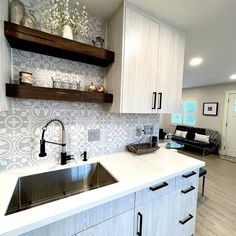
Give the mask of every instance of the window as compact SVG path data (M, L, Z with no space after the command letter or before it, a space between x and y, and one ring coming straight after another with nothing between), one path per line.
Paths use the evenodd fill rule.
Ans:
M172 124L177 124L182 125L180 124L191 126L195 126L197 123L197 101L195 100L185 99L181 105L181 113L173 113L171 119Z

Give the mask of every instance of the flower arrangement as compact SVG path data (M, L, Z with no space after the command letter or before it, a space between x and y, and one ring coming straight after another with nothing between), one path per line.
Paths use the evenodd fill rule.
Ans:
M71 27L75 33L79 33L83 36L87 36L89 27L88 26L88 18L89 18L88 14L84 5L83 6L78 2L76 2L75 7L71 8L69 8L69 0L50 0L45 4L42 11L43 11L42 16L42 25L45 29L50 30L52 31L50 32L61 31L63 27L63 26L67 25Z

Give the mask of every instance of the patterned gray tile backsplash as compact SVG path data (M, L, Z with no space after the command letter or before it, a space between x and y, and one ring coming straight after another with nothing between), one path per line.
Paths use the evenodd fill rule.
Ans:
M29 100L19 99L12 99L12 110L7 112L0 112L0 169L1 171L10 169L60 161L60 154L61 148L58 146L46 144L47 157L43 158L38 156L39 152L39 142L41 135L43 126L50 118L59 118L64 121L66 129L67 139L67 151L72 154L77 158L84 150L88 150L88 156L91 157L97 155L105 154L124 150L126 144L132 143L139 139L136 135L136 128L148 124L154 124L154 128L155 134L157 134L159 119L159 115L131 114L112 114L105 111L102 105L95 104L62 102ZM45 136L46 139L56 142L61 142L61 127L56 123L49 126ZM100 129L100 141L88 142L88 131L92 129Z
M84 103L61 102L37 100L11 99L12 109L7 112L0 112L0 171L2 171L14 168L19 168L46 163L58 162L59 164L61 147L53 145L46 144L46 150L48 154L45 158L39 157L39 143L43 127L48 120L54 118L60 118L65 124L67 136L67 150L77 158L84 150L88 150L88 157L125 150L125 145L136 141L141 138L136 136L136 127L153 124L154 126L154 135L157 135L159 123L159 115L129 114L114 114L106 112L103 105ZM92 82L95 84L103 84L104 74L104 68L77 62L13 49L12 52L12 76L13 81L17 81L18 77L19 71L25 71L32 72L33 76L33 85L40 86L52 87L52 82L51 77L59 80L70 81L80 81L83 89ZM79 39L76 35L76 40L81 40L90 43L93 38L97 36L104 36L104 25L102 20L95 17L91 17L90 22L90 33L88 38ZM48 140L60 142L61 134L60 126L56 124L51 124L48 128L45 137ZM35 17L40 20L40 5L44 0L22 0L27 9L31 9L35 10ZM100 141L88 142L88 130L100 130Z

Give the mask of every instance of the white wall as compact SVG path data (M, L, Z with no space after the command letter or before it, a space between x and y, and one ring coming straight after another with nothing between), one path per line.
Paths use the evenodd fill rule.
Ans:
M5 95L5 83L10 81L10 64L11 66L10 59L10 48L5 38L4 33L4 20L8 20L8 0L1 0L0 3L0 92L0 111L4 111L8 109L7 99Z
M198 99L198 108L197 127L213 129L219 131L222 135L223 125L224 107L225 91L236 90L236 83L229 83L227 84L223 84L211 86L200 87L187 89L183 89L183 99L190 98ZM218 116L214 117L208 116L203 116L202 112L203 110L203 103L205 102L218 102L219 104ZM166 132L173 132L175 128L176 127L171 124L171 115L167 114L163 115L161 115L160 123L160 127L165 129L163 130Z

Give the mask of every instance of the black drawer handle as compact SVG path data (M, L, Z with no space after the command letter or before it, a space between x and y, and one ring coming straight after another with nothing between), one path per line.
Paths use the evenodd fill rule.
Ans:
M156 191L157 190L165 187L168 186L168 183L164 182L165 183L152 187L150 187L151 192L152 191Z
M181 223L183 225L192 219L193 217L190 213L189 216L184 219L179 221L179 223Z
M137 233L137 235L142 236L142 227L143 215L139 212L138 211L139 221L139 227Z
M181 175L183 176L181 177L188 178L192 176L196 175L196 172L192 171L191 173L185 175Z
M191 187L185 190L180 191L185 194L186 194L196 189L194 188L196 187L192 186Z

